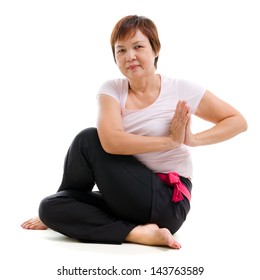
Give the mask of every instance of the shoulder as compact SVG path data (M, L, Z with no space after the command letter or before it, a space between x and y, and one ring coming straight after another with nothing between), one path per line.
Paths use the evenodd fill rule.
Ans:
M98 91L97 96L102 95L107 95L112 97L118 101L118 102L122 103L123 98L124 100L124 95L127 94L128 90L128 83L127 79L126 79L120 78L122 79L113 79L105 81L100 87Z
M195 98L196 97L201 98L205 93L207 89L207 88L193 81L187 79L179 78L180 79L175 79L175 86L177 93L178 94L180 98L185 99Z
M166 86L169 85L173 85L175 83L176 79L170 77L162 74L159 74L161 78L161 81L162 85Z
M175 90L175 94L177 94L181 96L186 94L189 95L192 93L197 93L202 94L200 93L205 93L206 89L204 86L200 85L199 84L187 79L181 78L174 78L164 75L160 75L161 77L162 86L165 88L173 90Z
M186 100L191 109L191 113L194 114L196 111L199 104L207 89L203 86L190 80L181 78L175 78L175 79L164 76L162 76L162 85L168 92L168 94L173 95L179 100Z
M116 92L124 90L124 88L126 88L128 83L126 79L120 78L118 79L111 79L104 82L103 83L100 87L98 92L101 93L103 93L109 91L116 91Z

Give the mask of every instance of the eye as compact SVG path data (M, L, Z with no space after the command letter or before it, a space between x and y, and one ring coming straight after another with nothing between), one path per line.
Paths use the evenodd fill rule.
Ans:
M125 49L118 49L116 53L121 53L125 51Z
M134 49L139 49L144 47L142 45L138 45L134 47L136 48Z

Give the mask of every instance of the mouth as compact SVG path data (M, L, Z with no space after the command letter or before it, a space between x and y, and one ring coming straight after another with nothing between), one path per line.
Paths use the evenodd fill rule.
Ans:
M130 70L134 70L140 66L138 65L131 65L127 67L129 68L128 69Z

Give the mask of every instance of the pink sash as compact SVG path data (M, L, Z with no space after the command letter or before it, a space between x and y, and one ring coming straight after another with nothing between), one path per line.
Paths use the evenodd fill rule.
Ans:
M187 188L180 180L179 174L175 172L169 172L168 174L158 173L155 174L158 175L162 181L168 185L172 186L174 188L173 190L172 201L177 202L183 200L183 194L190 202L191 198L191 195L188 189Z

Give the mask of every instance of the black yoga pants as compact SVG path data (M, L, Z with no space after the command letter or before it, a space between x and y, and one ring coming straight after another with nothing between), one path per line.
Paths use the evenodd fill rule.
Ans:
M121 244L132 229L140 224L155 223L160 227L167 227L173 234L181 227L190 209L190 202L185 198L178 203L171 202L173 188L165 184L150 170L137 160L134 156L109 154L104 151L99 140L96 128L87 128L78 134L73 141L68 151L64 165L64 171L61 185L56 194L47 197L42 200L39 207L39 216L43 223L52 229L65 235L83 242L110 243ZM191 192L192 185L188 179L181 177L181 180ZM96 184L98 191L92 191Z

